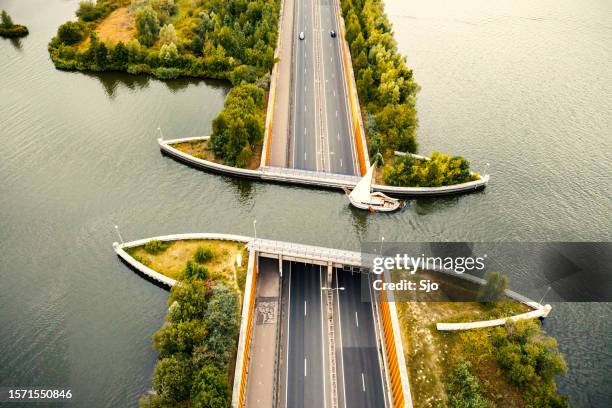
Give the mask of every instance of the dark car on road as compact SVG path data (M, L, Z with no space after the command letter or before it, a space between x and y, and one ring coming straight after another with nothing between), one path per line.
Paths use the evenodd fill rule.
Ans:
M334 38L336 37L336 32L333 30L331 30L330 33L331 37Z

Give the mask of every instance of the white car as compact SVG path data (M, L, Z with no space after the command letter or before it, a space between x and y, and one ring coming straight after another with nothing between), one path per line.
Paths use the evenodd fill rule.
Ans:
M299 38L300 40L304 40L305 36L303 31L299 33Z

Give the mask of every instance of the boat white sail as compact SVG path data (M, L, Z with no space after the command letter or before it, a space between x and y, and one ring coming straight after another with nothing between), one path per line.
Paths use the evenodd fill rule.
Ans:
M350 194L350 198L357 201L365 202L369 200L371 192L371 187L375 164L372 164L367 171L367 172L356 185Z
M367 173L362 177L350 193L347 192L349 200L355 207L375 212L377 211L381 211L385 212L397 210L400 206L401 202L398 200L387 196L380 192L372 192L372 182L375 166L373 163L368 169Z

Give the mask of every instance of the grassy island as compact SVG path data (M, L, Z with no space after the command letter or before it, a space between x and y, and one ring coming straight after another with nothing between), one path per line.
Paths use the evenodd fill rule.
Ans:
M246 167L261 146L264 129L266 102L266 91L269 85L269 74L275 62L274 53L278 36L280 0L228 0L99 0L95 2L88 0L81 2L76 13L77 21L69 21L61 25L48 47L52 61L58 69L90 71L115 71L153 75L161 79L168 79L180 76L222 79L230 82L234 87L230 92L223 110L214 121L211 142L216 161L235 166Z
M242 244L228 241L210 240L185 240L169 242L150 241L145 245L128 249L127 252L140 262L159 272L181 282L172 289L168 302L169 308L165 324L153 337L153 345L160 355L154 371L152 392L143 395L140 400L140 407L229 407L231 402L231 391L240 324L241 295L244 290L247 269L248 253ZM241 265L236 261L239 254L242 258Z
M566 372L566 365L555 340L544 333L538 320L521 320L501 326L460 331L438 331L435 324L440 322L451 323L487 320L507 317L528 311L527 306L504 297L494 302L448 302L450 298L459 291L468 290L469 285L462 282L447 282L447 291L442 291L434 301L416 302L396 302L414 406L436 408L551 407L569 407L565 397L558 395L554 378ZM440 275L434 278L440 283Z
M380 181L393 186L441 186L461 183L479 179L479 174L471 173L469 161L459 156L451 156L439 153L432 154L431 160L419 160L409 156L395 157L394 151L417 153L416 131L418 123L416 111L416 95L419 89L413 78L413 72L407 67L405 58L398 53L391 25L384 11L384 2L380 0L341 0L341 6L346 28L346 38L350 48L354 73L364 121L369 152L371 157L376 157L379 152L385 160L383 175Z
M26 26L13 23L12 19L8 13L3 9L0 16L0 37L15 38L27 36L29 32Z

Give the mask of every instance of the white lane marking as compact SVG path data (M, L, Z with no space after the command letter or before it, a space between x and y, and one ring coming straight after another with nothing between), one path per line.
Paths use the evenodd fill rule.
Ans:
M304 314L306 317L307 313L307 301L304 301Z
M291 300L290 302L291 296L291 261L289 264L289 277L288 275L289 282L289 286L288 291L289 289L288 300L288 307L287 330L287 334L286 367L286 373L285 394L285 407L287 406L288 394L288 388L287 383L288 385L289 369L289 344L290 335L289 337L290 323L290 310Z
M305 126L304 131L305 136L307 133L307 129Z
M307 107L305 104L304 108L305 112L307 111Z
M335 90L333 90L333 91L333 95L335 98L336 94Z
M304 156L304 161L308 160L306 158L307 156L305 151Z
M340 140L340 135L339 132L337 135L337 139Z
M341 158L340 161L340 166L343 167L343 163Z
M307 358L305 358L304 361L304 375L306 378L307 374Z
M337 109L335 113L336 117L338 117L338 113Z
M340 356L342 371L342 388L344 401L344 405L346 408L346 391L345 380L344 361L343 356L342 333L342 328L340 308L340 295L341 291L337 291L337 297L336 295L338 314L337 312L338 320L338 327L340 350ZM336 286L340 287L340 283L338 279L337 269L335 269L336 281Z
M362 371L361 376L362 380L362 384L363 392L367 391L366 390L365 385L364 373Z
M356 310L355 313L356 326L359 327L358 314Z
M325 354L325 343L326 345L324 334L325 333L324 328L324 316L323 295L323 291L321 288L319 293L320 299L320 303L321 325L321 344L322 348L320 349L324 352L321 353L323 366L323 372L326 373ZM325 378L323 382L324 408L328 407L327 406L327 395L326 391ZM323 279L323 272L321 267L319 264L319 287L322 287Z
M307 89L307 86L304 86L304 90L306 93Z

